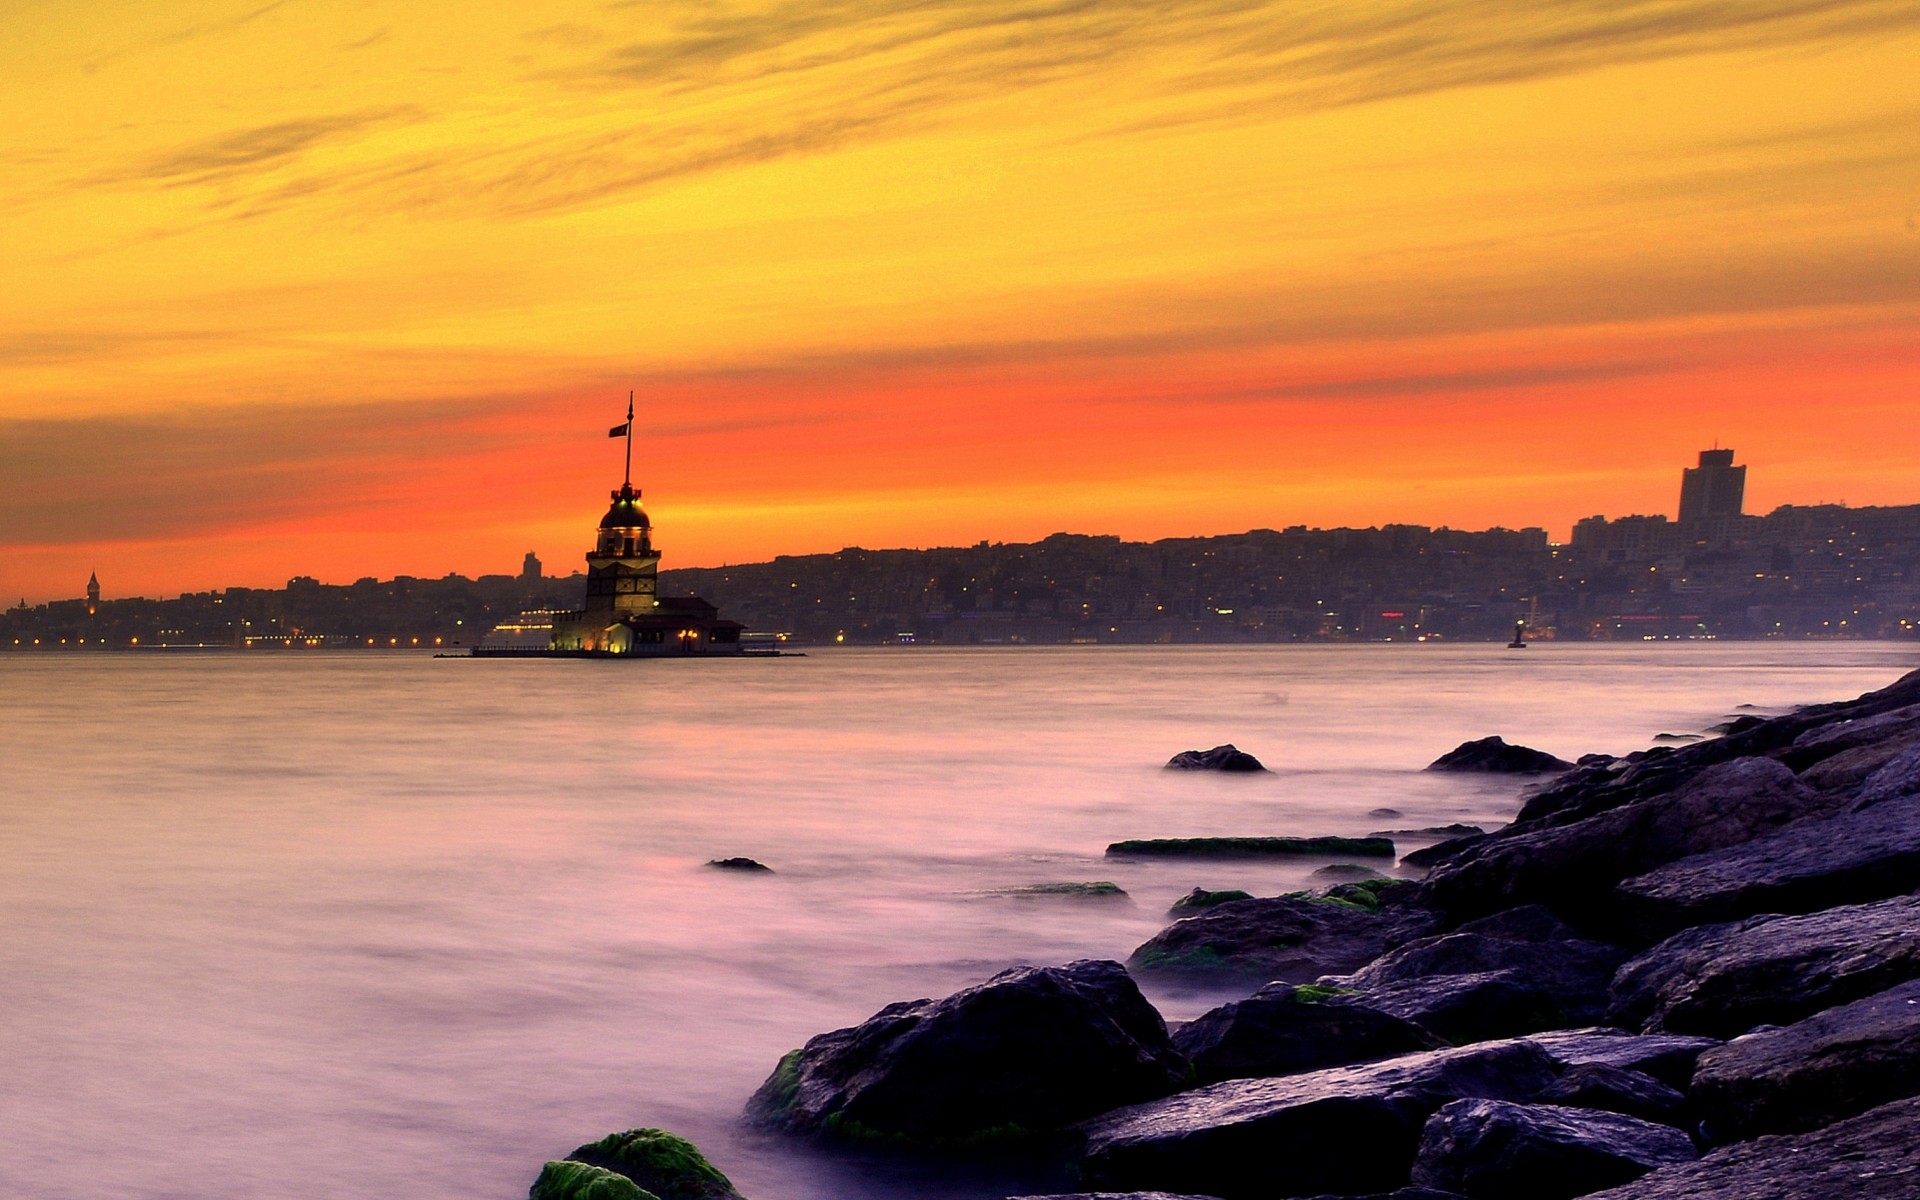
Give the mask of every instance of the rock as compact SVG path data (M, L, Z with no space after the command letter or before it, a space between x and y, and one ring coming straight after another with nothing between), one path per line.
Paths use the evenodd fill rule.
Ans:
M746 872L764 872L771 873L772 869L759 861L746 857L732 857L723 859L709 860L705 865L712 868Z
M1740 844L1795 819L1823 812L1823 801L1779 763L1767 758L1744 758L1710 767L1670 792L1566 824L1529 829L1511 825L1435 868L1424 884L1430 902L1459 916L1472 917L1527 903L1545 904L1577 927L1621 936L1613 889L1619 881L1688 856Z
M1168 856L1189 857L1348 856L1393 858L1394 848L1391 840L1376 838L1317 837L1263 837L1216 837L1125 840L1109 844L1105 852L1109 856Z
M1093 881L1089 882L1064 882L1014 886L995 890L989 894L1017 898L1060 897L1091 899L1125 899L1129 896L1121 887L1109 881Z
M1811 706L1777 717L1743 720L1725 736L1678 749L1656 748L1609 763L1596 763L1558 779L1527 800L1513 826L1521 830L1582 819L1670 792L1694 779L1706 768L1746 756L1792 757L1788 768L1797 772L1854 747L1846 737L1819 744L1794 743L1812 733L1920 704L1920 671L1915 671L1886 688L1847 701ZM1875 735L1855 729L1853 736L1869 744Z
M1401 829L1372 832L1367 836L1393 839L1431 837L1454 839L1482 835L1487 831L1479 826L1460 823L1451 823L1414 829Z
M1507 744L1499 735L1465 742L1431 763L1426 769L1437 771L1522 774L1537 774L1570 770L1574 764L1545 752L1523 746Z
M1217 1198L1157 1191L1139 1192L1089 1192L1012 1197L1006 1200L1217 1200Z
M1682 931L1625 964L1615 976L1607 1021L1626 1027L1732 1037L1763 1024L1789 1024L1821 1010L1868 996L1920 976L1920 896L1906 896L1862 905L1844 906L1804 916L1765 916Z
M1283 1077L1227 1081L1113 1112L1084 1123L1083 1177L1100 1187L1193 1189L1229 1200L1254 1200L1328 1192L1344 1195L1393 1189L1407 1184L1420 1131L1429 1115L1451 1100L1469 1098L1526 1100L1552 1081L1556 1068L1545 1052L1528 1041L1518 1040L1416 1054L1360 1066L1339 1067Z
M1328 1004L1364 1006L1411 1023L1449 1044L1460 1045L1552 1029L1571 1023L1551 994L1532 984L1522 971L1504 971L1422 977L1330 997Z
M822 1132L853 1140L900 1140L927 1147L1015 1141L1046 1133L1093 1113L1166 1094L1185 1081L1188 1067L1170 1043L1164 1023L1118 963L1086 960L1059 967L1017 967L939 1001L921 1000L891 1004L861 1025L820 1035L786 1057L748 1103L747 1116L757 1123L790 1130Z
M1920 793L1920 743L1891 757L1886 763L1866 778L1857 798L1855 810L1863 812L1888 801L1912 797Z
M1569 1200L1594 1189L1632 1181L1660 1166L1693 1161L1698 1154L1688 1137L1673 1127L1611 1112L1481 1099L1465 1099L1446 1104L1426 1123L1411 1176L1415 1184L1453 1190L1480 1200Z
M1212 891L1196 887L1192 891L1174 902L1170 907L1169 915L1184 916L1231 901L1254 899L1251 893L1235 889Z
M1776 831L1730 848L1686 857L1619 884L1619 902L1634 935L1648 942L1688 927L1765 913L1802 914L1844 904L1869 902L1910 892L1920 879L1920 794L1894 798L1861 811L1794 822Z
M1715 1150L1693 1163L1664 1167L1626 1185L1590 1195L1589 1200L1908 1200L1920 1194L1920 1140L1913 1133L1920 1125L1920 1100L1905 1100L1882 1106L1814 1133L1768 1137Z
M1006 1200L1217 1200L1217 1198L1157 1191L1139 1192L1088 1192L1012 1197Z
M1368 811L1367 815L1371 818L1379 819L1400 817L1404 815L1403 811L1390 807L1378 807Z
M1261 989L1249 998L1211 1010L1173 1033L1173 1045L1191 1061L1196 1082L1205 1084L1227 1079L1287 1074L1441 1048L1442 1042L1405 1020L1355 1004L1320 1003L1325 991L1279 983Z
M1361 1196L1338 1196L1324 1195L1311 1200L1468 1200L1458 1194L1425 1187L1410 1186L1387 1192L1372 1193Z
M1740 1140L1767 1133L1797 1133L1814 1129L1890 1101L1920 1095L1920 979L1779 1028L1752 1033L1702 1055L1691 1093L1713 1141Z
M565 1159L546 1162L529 1191L529 1200L660 1200L655 1195L640 1188L623 1174Z
M1644 1074L1677 1090L1686 1090L1700 1055L1722 1043L1716 1039L1693 1036L1664 1034L1638 1035L1614 1028L1595 1027L1586 1029L1554 1031L1530 1035L1526 1040L1540 1047L1568 1072L1580 1066L1597 1065Z
M1821 724L1800 734L1780 756L1781 761L1797 772L1804 772L1814 765L1864 747L1894 744L1907 745L1920 737L1920 705L1906 705L1890 710Z
M1205 751L1195 750L1183 751L1172 757L1166 764L1167 769L1217 771L1239 773L1266 772L1264 765L1253 755L1240 751L1231 744L1224 744Z
M1616 969L1630 956L1628 951L1608 944L1581 939L1543 907L1527 906L1462 926L1454 932L1410 941L1336 983L1364 990L1435 977L1515 972L1532 988L1549 996L1562 1017L1556 1024L1590 1023L1606 1010L1609 986Z
M1582 1063L1569 1068L1536 1099L1541 1103L1613 1112L1678 1126L1683 1124L1687 1098L1681 1091L1642 1072L1623 1069L1600 1063Z
M1478 834L1449 839L1411 851L1402 856L1401 861L1406 866L1428 868L1453 859L1473 845L1486 841L1490 835Z
M742 1200L726 1176L713 1167L692 1143L671 1133L651 1128L640 1128L609 1136L598 1142L579 1147L568 1156L569 1161L619 1175L635 1184L643 1195L657 1196L659 1200ZM616 1200L617 1193L609 1192L606 1200Z
M1371 961L1392 945L1428 927L1432 918L1421 912L1371 912L1356 903L1287 896L1225 902L1173 923L1134 951L1128 962L1136 970L1215 977L1308 982L1323 974L1350 971Z
M1381 872L1373 868L1351 863L1335 863L1316 869L1312 874L1312 878L1351 880L1358 880L1384 878Z
M1799 777L1815 790L1852 794L1859 792L1872 776L1920 745L1920 737L1872 742L1834 755L1800 772ZM1920 755L1916 755L1908 763L1920 763Z

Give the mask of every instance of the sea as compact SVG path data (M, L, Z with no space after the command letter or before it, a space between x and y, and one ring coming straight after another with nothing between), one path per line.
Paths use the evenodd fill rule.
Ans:
M0 667L0 1195L55 1200L389 1200L518 1200L546 1160L614 1131L654 1125L692 1138L751 1200L981 1200L1062 1185L1027 1166L913 1162L822 1147L743 1128L740 1108L786 1051L898 1000L946 995L1013 965L1127 957L1194 886L1269 894L1318 885L1328 861L1183 861L1106 858L1115 839L1215 835L1345 835L1511 819L1526 783L1421 770L1460 741L1492 734L1568 757L1682 743L1735 716L1854 696L1920 666L1920 646L1861 642L1540 644L1516 651L1497 645L824 649L793 657L715 661L478 660L395 653L9 654ZM1254 753L1272 773L1231 776L1163 770L1170 754L1224 743ZM1171 1022L1242 994L1141 980ZM1115 882L1125 898L1017 895L1029 884ZM771 872L739 873L705 865L734 855L759 859Z

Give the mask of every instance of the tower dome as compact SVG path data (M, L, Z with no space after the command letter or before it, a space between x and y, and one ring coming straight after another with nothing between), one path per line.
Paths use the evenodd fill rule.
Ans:
M651 529L650 521L640 504L640 492L626 482L622 488L611 493L613 503L599 524L600 530L625 529Z

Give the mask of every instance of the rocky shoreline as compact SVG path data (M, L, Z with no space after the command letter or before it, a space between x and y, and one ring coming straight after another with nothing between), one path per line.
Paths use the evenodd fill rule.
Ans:
M1445 756L1439 769L1552 770L1508 827L1459 837L1401 860L1429 869L1421 881L1364 878L1278 898L1193 895L1129 960L1015 968L949 997L893 1003L858 1026L822 1034L784 1057L746 1106L747 1120L787 1135L914 1154L1035 1155L1072 1165L1087 1197L1392 1197L1396 1200L1543 1200L1590 1195L1619 1200L1920 1196L1920 671L1876 692L1771 718L1743 717L1712 739L1567 764L1486 739ZM542 1169L532 1200L729 1200L738 1194L690 1145L657 1130L632 1130L584 1147ZM1140 993L1134 973L1244 983L1247 995L1172 1030ZM1243 852L1290 852L1296 839L1265 839ZM1143 852L1231 852L1158 843Z

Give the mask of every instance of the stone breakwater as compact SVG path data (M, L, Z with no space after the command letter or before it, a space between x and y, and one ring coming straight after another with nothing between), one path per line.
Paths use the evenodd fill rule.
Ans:
M1733 722L1718 738L1619 757L1592 755L1543 782L1511 825L1421 851L1422 881L1367 879L1290 897L1201 897L1128 959L1012 969L946 998L894 1003L856 1027L821 1034L783 1058L747 1105L747 1120L795 1136L923 1154L1051 1156L1073 1168L1087 1197L1547 1199L1588 1195L1617 1200L1920 1196L1920 671L1859 699ZM695 1151L643 1129L587 1146L542 1170L536 1200L733 1195ZM1133 972L1245 981L1248 994L1172 1031L1140 993ZM1449 757L1449 770L1481 758L1506 771L1521 758L1488 740Z

